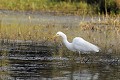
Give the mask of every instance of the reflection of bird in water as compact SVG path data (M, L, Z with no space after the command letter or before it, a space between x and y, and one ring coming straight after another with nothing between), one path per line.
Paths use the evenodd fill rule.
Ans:
M84 53L91 52L99 52L100 48L93 44L89 42L88 42L82 38L80 37L75 37L71 43L69 41L68 43L67 37L64 33L59 31L60 32L57 32L56 36L61 36L63 40L63 42L68 49L75 52L80 52L78 53L82 52Z

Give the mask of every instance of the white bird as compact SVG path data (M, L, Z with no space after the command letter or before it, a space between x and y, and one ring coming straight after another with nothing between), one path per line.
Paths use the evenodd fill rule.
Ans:
M87 41L80 37L75 37L71 43L69 41L68 43L67 37L63 32L59 31L60 32L57 32L56 36L61 36L63 40L63 42L68 49L75 52L80 52L78 53L83 52L83 53L90 52L99 52L100 48L93 44Z

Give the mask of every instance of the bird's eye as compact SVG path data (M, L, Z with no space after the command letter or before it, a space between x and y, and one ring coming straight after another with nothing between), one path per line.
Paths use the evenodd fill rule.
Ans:
M55 34L58 36L59 36L59 34Z

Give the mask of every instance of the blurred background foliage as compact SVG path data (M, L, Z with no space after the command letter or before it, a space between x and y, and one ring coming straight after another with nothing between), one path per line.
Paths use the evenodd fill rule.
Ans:
M79 2L77 3L82 2L84 2L88 4L88 5L92 5L92 7L96 9L96 12L105 13L106 13L106 9L108 13L120 13L120 0L51 0L49 1L56 2L67 2L74 3Z
M0 3L0 9L15 10L24 10L39 11L37 10L44 11L52 11L65 12L65 11L69 13L69 12L74 11L78 11L78 13L79 13L84 10L84 13L89 13L91 11L97 14L119 14L120 12L120 0L1 0Z

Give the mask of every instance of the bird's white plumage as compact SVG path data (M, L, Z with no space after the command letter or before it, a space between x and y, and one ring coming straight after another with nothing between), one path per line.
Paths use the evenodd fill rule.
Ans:
M76 51L80 53L81 52L99 52L100 49L98 49L100 48L95 45L89 42L88 42L82 38L80 37L75 37L72 42L73 43L69 43L67 39L67 37L64 33L59 31L59 33L58 31L56 35L59 36L61 36L63 40L63 42L68 49L72 51Z
M89 42L85 41L83 38L77 37L75 38L74 38L72 43L74 47L76 50L76 51L87 52L99 52L99 48L98 47L94 45Z

